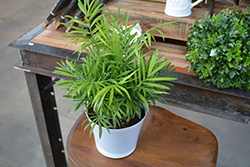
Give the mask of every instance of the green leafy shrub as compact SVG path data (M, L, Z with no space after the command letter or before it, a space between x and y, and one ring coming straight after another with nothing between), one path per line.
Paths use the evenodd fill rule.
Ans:
M110 128L122 128L124 123L128 122L136 116L140 118L144 108L143 103L148 105L164 99L155 95L168 94L169 86L173 85L171 82L177 78L167 75L168 72L173 71L170 61L164 57L158 58L158 50L152 53L143 53L143 49L139 50L144 45L151 47L151 40L155 38L149 31L156 30L163 35L161 31L157 30L158 27L169 25L174 22L168 22L150 29L135 39L136 34L130 34L137 22L128 27L129 18L126 13L119 18L119 7L117 11L117 16L114 16L110 11L109 15L102 14L98 16L96 15L102 11L103 4L99 4L98 1L92 1L91 3L87 0L83 3L79 0L78 6L83 12L85 16L85 23L70 16L72 22L83 25L84 29L68 24L63 24L74 28L66 37L74 39L71 43L80 43L81 45L77 51L89 53L86 57L80 57L76 60L66 60L66 62L60 62L55 73L62 76L69 77L69 80L63 80L56 82L60 85L68 92L64 97L72 99L75 104L75 111L84 105L86 110L84 112L90 116L91 121L86 127L93 123L94 125L91 130L90 135L95 126L98 126L100 130L100 138L102 133L101 128L103 125L107 130ZM125 19L126 25L121 27L120 23ZM90 21L96 16L95 21ZM150 55L149 59L145 58ZM94 113L88 112L93 110Z
M205 15L203 19L196 21L190 29L187 45L188 55L187 53L186 58L191 64L191 69L200 76L198 77L208 83L211 83L219 88L231 88L250 89L250 9L248 8L246 13L242 10L234 10L232 12L227 9L222 10L220 14L214 14L211 18L209 15Z

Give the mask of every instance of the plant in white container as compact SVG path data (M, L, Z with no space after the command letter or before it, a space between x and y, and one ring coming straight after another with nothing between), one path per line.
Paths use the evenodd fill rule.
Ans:
M91 3L87 0L83 3L79 0L78 4L85 16L84 21L78 20L70 16L71 21L82 25L83 29L69 24L63 24L70 27L75 30L65 36L75 39L70 43L81 43L81 46L75 51L84 52L88 52L86 57L79 57L75 60L67 60L58 64L60 65L54 73L71 79L56 82L60 85L67 91L66 97L72 99L75 103L75 112L82 106L86 107L84 113L87 114L90 121L85 128L91 125L90 136L93 131L97 148L103 155L113 158L119 158L124 157L130 154L134 151L142 122L146 116L150 103L155 104L155 101L165 100L159 95L168 94L169 86L173 86L172 81L177 79L173 76L168 76L167 73L173 70L169 60L164 57L158 57L158 50L148 53L144 53L144 49L138 49L145 45L148 49L151 45L151 40L155 38L149 31L155 30L164 35L158 28L175 22L169 22L152 28L141 34L132 32L137 23L128 26L129 17L125 14L119 17L120 8L118 8L116 17L110 12L109 16L105 14L100 14L104 5L97 2L99 1L92 1ZM126 132L131 129L133 134L122 134L122 132ZM102 141L114 135L116 139L109 139L103 142ZM126 21L125 26L119 24L124 20ZM122 139L117 140L117 133ZM116 150L119 149L125 148L125 150ZM134 141L130 139L135 137Z

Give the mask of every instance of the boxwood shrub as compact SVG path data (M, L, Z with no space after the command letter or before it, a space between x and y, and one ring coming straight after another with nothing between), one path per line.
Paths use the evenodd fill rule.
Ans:
M210 15L206 15L194 23L190 30L187 45L188 54L186 55L186 59L190 62L191 66L189 68L203 80L208 83L211 83L219 88L237 88L249 90L250 88L250 10L248 7L246 12L234 8L234 10L224 9L219 14L215 14L211 17Z

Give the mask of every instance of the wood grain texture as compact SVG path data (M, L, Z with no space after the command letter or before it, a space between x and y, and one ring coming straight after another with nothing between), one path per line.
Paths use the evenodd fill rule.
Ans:
M236 5L238 0L215 0L216 3L220 3L226 5L230 5L228 6L232 5L230 6Z
M190 66L190 62L186 61L185 55L187 54L186 44L175 43L171 40L166 40L165 42L161 42L157 41L152 43L151 49L146 49L145 48L144 53L146 53L150 51L154 51L158 49L159 58L161 56L166 56L167 59L170 59L171 64L173 64L176 71L177 72L183 73L191 75L195 75L191 70L189 73L187 67ZM149 55L145 57L147 58L151 55Z
M239 0L239 6L244 7L250 7L250 0Z
M66 35L65 30L66 32L66 27L64 27L60 28L56 31L53 30L55 25L53 24L51 25L41 33L39 34L29 42L37 43L54 47L71 50L77 50L75 49L79 48L80 44L69 44L67 43L71 42L73 40L70 38L63 37L61 36ZM66 43L68 45L66 47Z
M166 1L168 0L139 0L141 1L145 1L158 2L165 4L166 4ZM197 5L195 6L197 7L201 7L203 5L204 1L203 1ZM197 0L192 0L192 2L195 2Z
M165 37L178 40L187 41L189 29L195 21L201 17L206 14L211 14L213 1L212 0L208 0L208 4L205 4L201 7L193 7L191 16L185 17L180 17L182 18L168 16L164 12L165 7L165 3L155 2L150 1L132 0L120 0L118 1L114 0L110 0L107 4L108 8L115 14L116 14L118 6L122 7L120 8L120 14L124 14L127 11L130 19L129 24L131 24L137 21L140 23L143 32L153 27L163 23L168 22L179 20L178 22L179 26L176 24L172 24L167 27L158 28L163 32ZM152 31L152 35L159 36L161 35L156 31ZM102 12L108 13L107 9ZM125 25L125 22L121 23ZM170 30L170 28L174 30Z
M220 14L223 9L227 9L227 8L232 11L233 11L234 7L234 5L225 5L225 4L218 1L219 2L216 2L215 1L213 10L212 14L216 13L218 14L219 12ZM237 6L235 6L236 11L237 9L247 11L247 8L246 4L240 4Z
M152 45L151 49L147 49L143 52L156 51L154 50L159 49L159 56L167 56L168 59L171 59L171 64L175 65L176 71L183 73L189 74L193 75L193 72L188 73L187 67L191 65L190 64L187 60L186 62L185 56L187 53L186 46L185 42L180 42L174 43L174 41L172 40L167 40L164 42L159 42L161 41L153 42ZM71 39L69 38L62 37L62 35L66 35L65 31L66 27L63 27L57 30L58 31L53 31L53 25L50 26L52 27L49 27L30 41L31 42L44 45L48 45L54 47L64 49L75 51L81 44L70 44L66 46L67 43L71 41Z
M69 136L68 135L67 148L68 156L71 167L81 166L79 167L90 166L98 167L103 166L113 167L122 166L131 167L135 166L152 167L160 166L175 167L191 166L194 167L214 167L216 163L218 146L216 138L211 131L197 124L176 115L162 108L154 106L150 106L150 112L144 122L140 133L136 150L129 156L125 158L116 160L104 157L96 149L93 137L89 138L89 128L83 133L83 126L81 126L83 115L79 118L71 130Z

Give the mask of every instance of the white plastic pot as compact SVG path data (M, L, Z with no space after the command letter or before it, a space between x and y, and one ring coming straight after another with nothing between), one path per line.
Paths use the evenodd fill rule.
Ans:
M100 139L99 136L99 127L96 125L93 131L96 147L99 152L103 155L110 158L123 158L131 154L135 150L137 143L137 142L141 127L145 118L146 118L147 112L146 110L144 118L141 121L134 125L130 127L119 129L110 129L110 133L104 128L102 126L102 135Z

